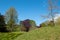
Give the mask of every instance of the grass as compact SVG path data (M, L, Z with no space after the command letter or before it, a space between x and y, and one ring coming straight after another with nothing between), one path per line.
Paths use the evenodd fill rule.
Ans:
M12 40L19 36L20 35L24 34L23 33L17 32L12 32L10 33L0 33L0 40Z
M58 25L54 27L48 27L50 26L38 28L34 30L32 30L28 32L18 32L6 33L0 33L0 40L60 40L60 26Z
M50 27L46 26L48 27L43 27L29 32L22 35L21 35L14 40L60 40L60 26Z

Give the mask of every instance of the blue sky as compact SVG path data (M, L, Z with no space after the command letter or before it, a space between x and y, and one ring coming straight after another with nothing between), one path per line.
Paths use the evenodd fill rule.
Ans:
M45 15L48 14L48 8L47 7L48 7L48 0L0 0L0 11L4 15L9 8L13 6L17 10L18 13L18 18L20 20L30 19L35 21L38 26L40 23L44 22L46 19L43 19L40 15ZM58 6L60 3L58 3ZM59 1L60 2L60 1Z

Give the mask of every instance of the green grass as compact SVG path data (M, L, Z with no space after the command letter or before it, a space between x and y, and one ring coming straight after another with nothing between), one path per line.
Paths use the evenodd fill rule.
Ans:
M28 32L18 32L6 33L0 33L0 40L60 40L60 26L56 25L58 26L52 27L48 27L50 26L38 28L34 30L32 30Z
M12 40L19 36L20 35L24 34L23 33L17 32L12 32L10 33L0 33L0 40Z
M14 40L60 40L60 26L55 26L57 27L43 27L29 32L22 35L21 35Z

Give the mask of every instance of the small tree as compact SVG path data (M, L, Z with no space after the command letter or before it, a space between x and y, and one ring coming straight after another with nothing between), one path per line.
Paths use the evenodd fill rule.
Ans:
M26 32L28 32L31 26L30 21L29 19L25 20L24 19L23 24L26 29Z
M25 20L20 22L21 30L24 31L28 32L31 26L30 21L31 20L27 19Z

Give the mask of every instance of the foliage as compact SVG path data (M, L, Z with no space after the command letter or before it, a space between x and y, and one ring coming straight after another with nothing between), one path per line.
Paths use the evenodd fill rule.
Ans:
M36 29L36 24L34 20L30 20L31 27L30 30L32 30Z
M21 24L22 30L23 30L27 32L28 32L31 26L30 21L28 18L27 20L21 21L20 26Z
M52 21L50 21L48 25L49 26L55 26L55 23Z
M22 31L26 31L26 29L23 24L23 21L20 21L20 30Z
M17 10L16 12L15 8L11 7L6 13L5 18L6 24L7 24L9 29L11 30L9 31L13 31L14 27L14 25L16 25L18 19L17 18Z
M5 19L4 21L4 16L0 14L0 32L8 32L6 28Z
M57 18L55 23L56 25L59 24L60 26L60 17L58 18Z
M42 27L46 27L46 25L47 24L43 23L39 25Z
M23 21L20 21L21 30L25 30L24 31L35 29L36 27L35 21L27 19Z

